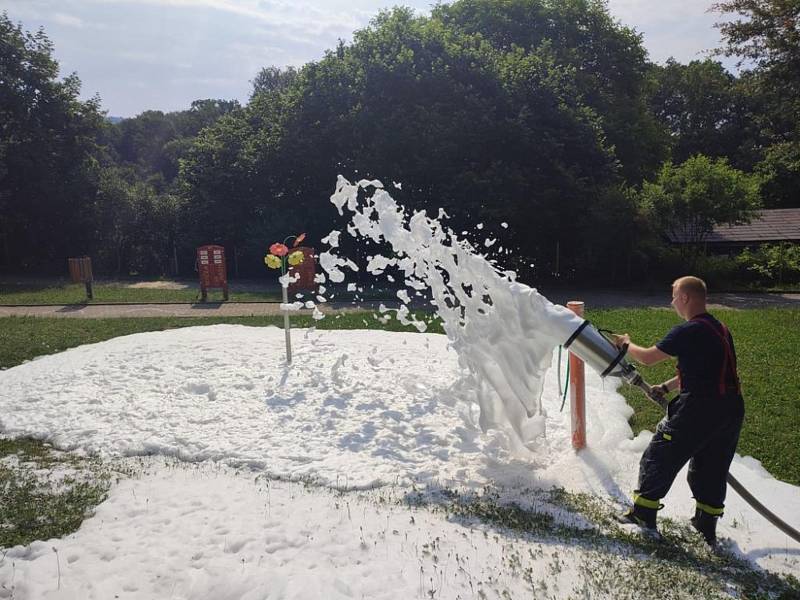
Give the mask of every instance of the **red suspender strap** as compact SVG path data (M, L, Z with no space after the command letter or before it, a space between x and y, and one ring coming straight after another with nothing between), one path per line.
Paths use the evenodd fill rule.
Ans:
M727 388L725 380L726 372L730 369L738 393L740 393L740 385L738 377L736 361L729 340L729 333L727 328L724 324L720 323L722 330L722 334L707 320L702 316L697 316L690 320L704 324L709 329L722 341L724 353L719 382L719 391L721 395L724 395Z

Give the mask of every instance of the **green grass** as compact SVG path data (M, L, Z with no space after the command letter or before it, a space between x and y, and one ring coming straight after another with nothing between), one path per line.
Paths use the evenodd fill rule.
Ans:
M775 476L795 485L800 485L800 364L796 353L800 345L800 309L719 310L712 312L729 326L734 338L746 410L745 420L738 448L739 454L755 456ZM633 341L640 345L653 345L673 326L681 320L670 310L637 309L592 311L587 317L598 325L616 332L630 332ZM636 434L643 429L653 430L662 415L661 411L647 400L640 391L625 386L621 391L636 411L631 424ZM652 367L642 367L640 371L646 380L657 384L675 375L674 361L668 361Z
M81 523L106 496L110 481L110 475L98 460L56 451L43 442L26 438L16 439L0 439L0 548L28 544L33 541L61 537L78 529ZM53 477L60 469L63 476ZM15 457L14 463L8 461L9 457Z
M201 299L198 281L185 282L189 287L182 289L134 288L127 283L116 281L96 281L93 285L93 300L87 300L85 285L72 283L64 280L53 279L46 281L36 281L18 282L0 279L0 305L60 305L83 304L146 303L198 303ZM281 302L281 294L276 280L271 288L268 283L238 282L234 281L229 283L229 302ZM330 300L343 301L353 300L357 296L364 300L387 299L396 300L395 290L387 289L367 289L360 293L349 292L341 285L329 285L326 294ZM207 302L223 302L223 291L215 288L208 291Z
M0 304L13 305L48 305L115 303L199 303L201 296L198 282L185 289L130 288L127 284L116 282L94 282L93 287L93 300L87 300L85 285L61 281L53 281L44 283L32 283L0 282ZM280 302L280 291L246 291L237 289L236 284L231 282L229 289L229 302ZM213 289L208 292L208 302L223 302L223 294L221 289Z

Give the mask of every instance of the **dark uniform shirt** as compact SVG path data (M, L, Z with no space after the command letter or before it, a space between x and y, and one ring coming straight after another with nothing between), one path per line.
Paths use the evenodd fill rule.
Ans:
M671 356L677 356L678 361L677 365L681 381L681 391L708 392L719 387L721 372L725 366L725 383L735 385L732 368L725 360L725 349L721 338L704 323L699 320L703 319L708 323L720 334L724 333L722 324L708 313L704 313L672 328L663 339L656 344L657 349ZM728 332L727 337L735 363L735 352L732 338Z

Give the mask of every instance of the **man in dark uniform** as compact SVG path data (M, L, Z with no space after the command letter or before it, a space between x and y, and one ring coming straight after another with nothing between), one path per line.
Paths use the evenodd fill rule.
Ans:
M615 342L618 346L628 345L627 355L646 366L677 356L677 376L653 388L657 393L664 394L679 389L679 395L669 402L667 416L658 425L654 435L640 462L638 489L634 491L633 506L620 519L655 531L657 510L664 506L659 502L667 493L681 468L689 461L688 482L696 503L696 512L691 522L710 546L716 544L716 520L723 514L727 473L736 449L744 414L744 405L739 385L733 339L727 327L706 311L706 284L699 278L688 276L680 278L672 284L672 306L685 322L673 328L661 341L648 348L634 345L627 334L616 337Z

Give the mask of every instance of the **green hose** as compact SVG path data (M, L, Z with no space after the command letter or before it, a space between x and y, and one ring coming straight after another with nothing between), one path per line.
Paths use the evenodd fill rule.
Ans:
M569 383L570 367L569 358L567 362L566 376L564 381L564 385L562 397L562 402L560 412L563 412L564 407L568 390ZM561 367L562 347L563 346L559 345L558 366L558 372L557 379L559 387L559 392L561 395Z

